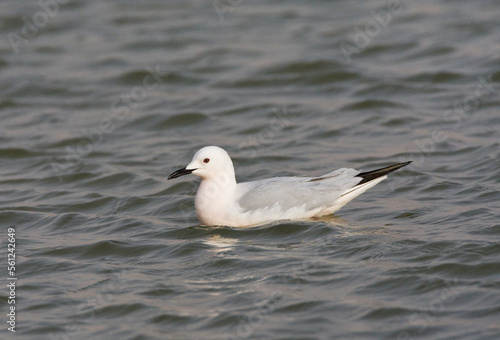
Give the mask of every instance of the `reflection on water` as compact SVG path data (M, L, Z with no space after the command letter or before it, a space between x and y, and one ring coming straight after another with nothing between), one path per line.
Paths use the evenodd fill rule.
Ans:
M212 247L214 247L209 250L219 253L226 252L234 249L236 245L237 245L239 241L237 240L238 239L221 237L220 235L213 235L206 239L203 239L203 243L208 245Z

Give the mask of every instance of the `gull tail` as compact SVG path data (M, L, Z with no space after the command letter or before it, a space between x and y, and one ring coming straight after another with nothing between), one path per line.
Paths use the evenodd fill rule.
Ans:
M387 174L403 167L411 163L411 161L407 162L401 163L396 164L386 167L371 171L359 173L356 177L361 177L362 179L359 183L342 194L339 200L339 204L342 206L344 205L370 188L378 184L383 180L387 178Z
M363 179L354 187L362 185L368 182L370 182L378 178L386 175L390 173L411 163L411 161L407 161L409 162L400 163L389 166L375 170L367 172L363 172L357 175L356 177L360 177Z

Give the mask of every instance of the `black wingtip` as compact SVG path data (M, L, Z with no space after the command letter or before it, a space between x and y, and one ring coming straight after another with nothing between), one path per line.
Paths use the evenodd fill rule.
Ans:
M362 172L355 177L360 177L364 179L356 185L360 185L371 181L378 178L386 175L411 163L413 161L407 161L409 162L400 163L389 166L375 170L367 172Z

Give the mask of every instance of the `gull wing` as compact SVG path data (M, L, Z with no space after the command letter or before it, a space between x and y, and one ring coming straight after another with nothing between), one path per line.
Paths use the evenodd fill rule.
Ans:
M343 168L319 177L278 177L238 184L237 190L239 193L238 202L243 211L249 211L267 208L278 205L281 211L285 211L293 208L302 207L308 210L327 207L333 205L336 200L346 191L360 182L363 178L355 176L360 173L353 169L349 169Z

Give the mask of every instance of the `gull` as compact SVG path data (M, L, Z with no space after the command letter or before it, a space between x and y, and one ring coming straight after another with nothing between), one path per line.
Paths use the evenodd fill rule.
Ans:
M195 198L195 211L202 224L214 226L216 225L238 227L258 225L281 220L305 219L333 214L354 198L387 178L387 174L407 165L412 161L392 165L368 172L361 172L354 169L342 168L317 177L276 177L248 182L237 183L233 163L227 152L222 148L215 146L206 146L197 151L188 165L170 174L168 180L190 174L198 175L202 179Z

